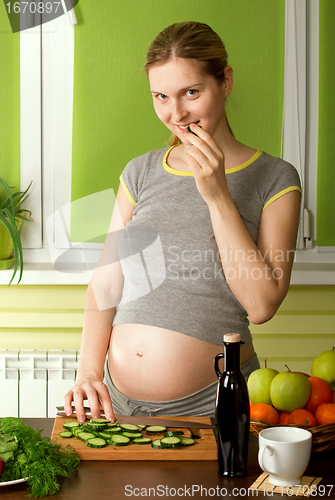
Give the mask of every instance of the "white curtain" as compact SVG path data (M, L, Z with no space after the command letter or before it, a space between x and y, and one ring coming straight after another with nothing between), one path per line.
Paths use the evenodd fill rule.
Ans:
M297 249L304 249L303 220L305 177L306 145L306 42L306 4L305 0L285 0L285 51L284 74L284 96L283 119L282 142L282 157L296 168L300 175L302 186L302 199L299 231L297 241Z

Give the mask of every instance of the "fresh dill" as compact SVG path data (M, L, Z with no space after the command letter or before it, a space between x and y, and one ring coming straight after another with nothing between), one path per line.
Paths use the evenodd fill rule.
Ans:
M58 493L60 486L59 477L68 477L77 471L80 461L78 454L70 445L64 447L51 439L41 436L41 430L36 431L27 425L23 423L21 419L13 417L0 418L0 456L3 462L3 470L0 476L0 481L7 481L16 480L22 478L27 478L28 489L32 492L29 496L37 498Z

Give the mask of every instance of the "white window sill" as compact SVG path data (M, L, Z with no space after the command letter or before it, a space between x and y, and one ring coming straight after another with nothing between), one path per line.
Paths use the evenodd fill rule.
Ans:
M55 269L51 262L25 262L23 274L20 284L25 285L87 285L92 272L84 270L80 265L75 265L69 266L67 272L61 272ZM291 285L335 285L335 263L294 263L291 281ZM11 278L14 269L0 271L0 285L7 285ZM14 279L13 284L17 283L19 273Z
M293 268L290 285L335 285L335 263L294 263Z
M19 284L22 285L87 285L89 281L89 276L87 272L81 271L69 270L69 272L60 272L54 269L53 263L44 262L38 263L25 263L22 278ZM8 285L13 273L13 268L9 270L0 270L0 285ZM19 278L19 273L18 271L11 285L16 284Z
M88 285L93 270L97 263L102 249L102 245L86 245L86 248L79 247L68 249L49 249L47 245L40 249L24 249L23 254L24 265L22 278L19 285ZM13 272L14 266L10 270L0 270L0 285L6 285L10 282ZM12 284L16 284L19 278L19 270L16 274Z

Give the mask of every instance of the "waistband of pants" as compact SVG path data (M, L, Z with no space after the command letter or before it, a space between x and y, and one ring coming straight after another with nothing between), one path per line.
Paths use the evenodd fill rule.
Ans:
M147 401L131 398L121 393L114 385L108 368L108 363L106 359L104 381L109 391L115 413L126 415L149 416L214 416L215 410L215 401L218 382L217 381L187 396L169 401ZM252 371L260 367L256 353L250 360L241 367L242 374L247 378Z

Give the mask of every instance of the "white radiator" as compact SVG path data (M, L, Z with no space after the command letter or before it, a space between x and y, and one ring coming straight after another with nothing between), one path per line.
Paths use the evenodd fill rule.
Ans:
M25 418L44 417L54 417L56 413L56 406L64 405L64 395L74 384L78 365L79 351L59 350L0 350L0 417L11 416Z

